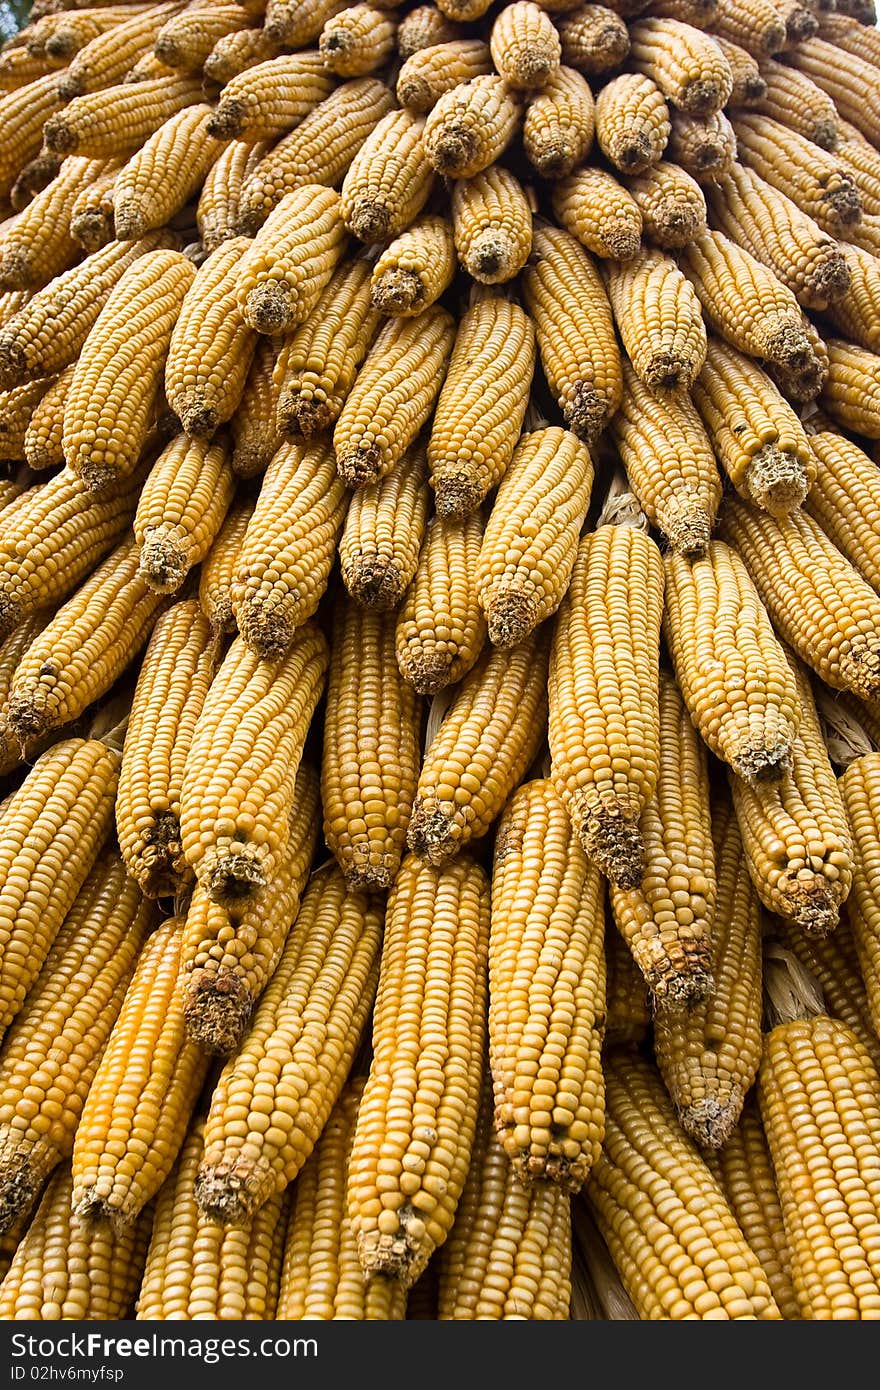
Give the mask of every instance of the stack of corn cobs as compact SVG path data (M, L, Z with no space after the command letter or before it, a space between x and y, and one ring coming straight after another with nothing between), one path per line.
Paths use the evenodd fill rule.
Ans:
M862 0L621 0L614 6L449 0L433 5L283 0L65 8L37 0L31 24L0 54L0 455L0 1130L0 1318L880 1319L880 470L867 452L880 437L880 40Z

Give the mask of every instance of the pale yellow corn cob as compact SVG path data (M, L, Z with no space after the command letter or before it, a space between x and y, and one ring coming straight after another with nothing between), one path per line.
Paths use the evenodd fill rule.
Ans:
M175 75L170 78L157 77L132 85L123 83L78 96L46 122L43 139L47 148L65 154L75 153L95 158L110 158L129 155L166 121L184 108L199 100L201 93L200 82L195 76Z
M528 101L523 126L523 145L529 161L544 178L564 177L585 159L593 143L595 120L594 100L587 81L573 68L561 67L545 85L542 91Z
M495 70L511 88L518 90L531 90L543 88L559 69L561 53L560 38L549 16L532 0L514 0L502 8L493 23L490 38L490 48Z
M847 53L860 58L876 66L880 66L880 43L872 21L865 24L845 14L841 8L836 12L825 10L819 14L819 33L821 38Z
M117 159L103 161L104 171L75 198L70 211L70 236L88 252L97 250L112 240L114 235L113 198L113 187L121 165Z
M439 393L455 339L455 322L447 311L435 303L416 319L391 319L384 325L363 365L341 411L334 430L333 441L340 476L349 486L358 487L380 480L395 467L427 421Z
M838 784L853 834L855 850L853 885L844 916L831 935L824 938L807 937L795 926L777 917L772 930L819 984L827 1013L841 1021L857 1035L876 1066L880 1065L880 1041L875 1026L877 997L872 962L874 947L866 921L870 921L870 900L865 898L866 871L869 876L875 831L864 818L866 809L871 815L869 793L875 762L871 754L871 762L863 764L851 779L840 777ZM868 917L861 916L867 900Z
M229 426L233 445L232 468L237 477L250 478L264 471L284 441L283 431L277 417L278 406L283 380L276 368L283 342L260 334L240 400Z
M189 8L167 20L158 31L154 43L154 51L157 58L168 67L188 72L200 72L215 43L223 36L244 29L248 23L248 17L242 7L234 3L224 3L219 2L200 5L197 9Z
M279 858L277 870L269 887L234 918L223 908L212 902L202 887L197 885L189 903L181 948L181 965L186 1027L189 1037L209 1052L225 1056L235 1052L244 1038L254 1005L274 973L289 932L296 918L314 854L320 823L319 782L314 770L302 762L297 773L287 846Z
M285 195L264 223L251 246L243 255L237 278L238 307L248 325L259 332L276 335L291 330L306 319L315 307L344 250L346 238L339 196L332 190L320 185L306 185Z
M59 74L53 71L28 83L5 95L0 96L0 122L6 135L0 155L0 199L8 197L17 177L26 164L39 154L44 135L44 129L60 111L63 102L58 90Z
M415 113L424 114L431 110L442 95L452 90L461 83L493 72L488 45L479 39L456 39L423 47L405 59L397 79L396 93L399 104Z
M880 351L880 259L857 246L841 245L850 282L846 291L827 306L828 315L837 330L859 346L876 354Z
M55 377L41 377L0 393L0 462L19 461L23 456L26 431L33 412L55 380Z
M710 27L719 6L719 0L652 0L647 9L651 18L669 18L678 20L700 30Z
M23 44L0 54L0 95L5 96L11 94L37 79L49 76L59 77L53 62L44 55L36 56L28 52L27 47Z
M435 412L427 451L431 484L439 517L460 519L477 509L488 492L501 480L511 458L527 408L535 364L535 332L529 316L516 304L493 295L479 298L465 313L457 328L454 348Z
M232 607L239 631L246 645L261 658L273 662L284 655L302 624L314 614L329 582L337 541L345 517L348 499L346 489L338 477L332 448L324 437L311 444L284 443L275 455L266 472L257 504L238 553L231 586Z
M266 9L265 28L272 38L286 47L296 48L317 38L325 23L345 7L345 0L269 0Z
M206 251L211 252L225 240L237 236L241 201L244 185L266 153L268 146L266 142L252 143L248 140L230 140L205 177L197 207L196 219L201 241Z
M453 41L458 37L460 31L455 23L446 17L436 5L428 3L417 6L401 18L397 32L397 51L401 62L405 62L414 53L422 49L436 45Z
M216 637L234 631L236 626L232 603L231 588L240 547L254 509L254 502L243 498L232 505L208 555L202 565L199 584L199 601L201 609L211 624Z
M138 1320L271 1320L275 1315L281 1271L287 1202L283 1193L271 1198L258 1214L240 1230L227 1230L201 1215L195 1199L195 1181L203 1145L204 1120L194 1123L181 1149L178 1161L158 1195L143 1277L137 1299L136 1316Z
M516 177L501 165L493 165L471 178L455 180L452 187L451 206L455 247L462 265L474 279L487 284L505 282L517 275L527 261L532 245L532 213L526 194Z
M422 216L388 246L374 265L371 278L371 298L374 306L387 316L415 317L441 296L451 283L456 269L455 250L452 228L446 219L436 216Z
M719 0L710 23L712 35L717 33L729 41L737 44L758 59L763 60L786 48L787 29L786 22L773 0Z
M388 611L398 606L415 572L429 509L426 461L423 448L416 444L390 472L377 482L357 490L348 507L339 547L342 579L348 591L360 605L382 611Z
M727 59L709 35L675 19L641 18L630 25L630 48L629 61L633 69L651 78L667 99L680 109L696 116L707 117L726 106L732 91L732 74Z
M203 64L203 76L211 82L223 86L248 68L277 57L281 48L266 34L264 29L248 27L220 36Z
M821 527L825 534L876 591L880 592L880 547L876 538L880 500L880 473L875 463L853 442L833 429L825 417L817 414L809 423L809 444L818 464L817 475L805 504L805 509Z
M296 775L311 717L322 693L328 658L326 643L316 626L307 624L297 630L290 648L281 661L273 666L254 656L239 637L232 645L214 679L196 726L183 775L180 818L185 858L212 899L222 906L242 907L273 879L277 861L289 838L289 820Z
M370 4L363 3L349 6L325 23L319 38L319 48L326 67L338 76L349 78L366 75L384 66L394 53L397 22L389 13Z
M19 215L0 243L0 291L27 289L43 286L66 269L80 252L68 229L76 197L102 172L104 162L80 157L65 159L56 176Z
M707 215L705 196L696 181L676 164L663 160L627 182L626 188L639 209L644 237L663 249L678 249L687 245L692 237L704 229Z
M720 34L713 32L712 37L728 61L733 77L733 87L728 104L730 108L752 106L758 103L763 96L767 85L766 80L756 59L741 46L726 39Z
M214 1093L205 1128L205 1150L196 1182L196 1197L202 1212L225 1225L240 1226L273 1196L287 1188L310 1155L343 1086L372 1005L378 975L384 911L379 899L348 887L336 866L313 875L275 972L255 1012L254 1019L240 1052L226 1064Z
M861 201L857 180L842 158L821 148L787 125L769 117L748 111L738 112L733 122L739 160L790 199L831 236L848 235L860 219Z
M409 847L426 862L440 867L454 858L465 845L485 834L533 760L543 734L545 718L546 677L549 636L545 628L509 651L490 647L456 691L444 719L425 753L407 839Z
M691 388L705 362L707 338L699 301L693 287L672 258L655 249L644 249L624 264L605 263L605 284L617 327L635 373L651 390L682 391Z
M379 122L393 108L393 98L389 88L375 78L367 77L343 84L318 104L293 131L283 137L259 162L247 178L239 199L237 225L240 232L254 234L285 194L304 184L323 184L333 187L342 180L358 151Z
M657 164L662 158L671 130L669 111L661 91L649 77L628 72L613 79L600 89L595 106L595 134L600 150L614 167L625 173L638 174Z
M222 524L234 494L235 480L231 467L229 441L223 438L191 440L185 435L177 435L164 449L154 464L143 486L134 521L134 536L140 548L139 574L151 588L161 593L174 593L180 588L190 570L205 558Z
M788 62L797 70L805 74L831 98L842 117L856 126L875 146L880 138L880 94L877 89L878 68L871 62L850 52L842 62L840 52L834 44L818 37L809 37L793 49L788 56Z
M562 48L562 62L590 76L603 76L622 65L629 52L629 34L625 22L614 10L598 4L580 4L571 13L563 15L557 22Z
M23 760L23 753L31 759L42 744L27 740L23 748L19 741L9 728L6 718L9 694L17 667L32 642L46 626L52 615L50 611L40 610L23 620L0 644L0 775L5 776L16 769ZM6 805L0 804L0 816Z
M760 69L767 89L761 99L752 103L753 110L793 130L814 144L828 150L835 150L838 142L839 118L833 101L803 73L781 62L767 61Z
M438 516L429 521L412 584L407 590L397 621L396 638L397 663L402 675L419 694L436 694L440 689L458 682L477 662L486 634L485 621L477 599L475 575L482 538L482 523L479 513L474 511L460 521Z
M612 880L623 888L637 887L642 879L642 842L637 822L655 790L659 771L659 683L658 654L663 595L663 564L658 548L644 532L631 526L603 525L581 541L569 589L560 608L551 653L549 687L549 736L553 779L587 853Z
M333 76L326 71L321 54L315 49L296 53L287 53L248 68L225 85L214 113L207 125L208 133L220 139L246 139L250 142L274 140L296 127L332 90L335 84Z
M427 200L434 182L434 173L423 146L424 120L406 111L391 111L375 125L354 156L343 181L341 192L343 218L349 231L365 242L386 242L401 232L415 219Z
M521 437L495 498L485 531L475 576L479 603L487 618L489 641L502 648L514 647L556 611L568 587L577 550L578 538L588 509L594 470L588 449L573 434L557 427L540 428Z
M671 117L671 131L667 149L670 158L699 183L711 185L729 173L736 161L736 140L731 122L722 111L707 117L695 117L680 111L673 111Z
M105 559L57 613L26 654L17 670L10 697L9 726L21 741L59 727L82 714L89 705L106 692L144 646L164 603L163 596L151 591L137 573L138 549L133 540L123 543Z
M146 231L163 226L171 220L201 187L207 173L223 150L223 143L206 133L212 108L202 103L185 108L165 122L141 147L117 174L113 188L114 234L121 240L133 240L143 236Z
M827 338L826 342L829 356L829 372L820 395L820 403L836 423L851 431L871 439L880 439L880 355L839 338Z
M648 987L621 932L609 923L605 930L606 984L606 1025L604 1043L606 1047L641 1043L647 1035L652 1016Z
M502 78L494 74L476 77L441 96L426 118L423 133L423 150L431 166L439 173L452 178L471 177L499 159L510 143L520 123L522 107L520 94L509 88Z
M387 1274L408 1288L423 1271L431 1254L448 1236L465 1180L476 1126L485 1043L486 966L489 930L489 887L483 871L467 856L442 869L431 868L409 855L404 862L389 899L372 1036L373 1060L358 1114L348 1172L347 1202L362 1267L368 1275Z
M552 207L557 220L592 253L603 258L626 261L636 255L641 243L642 215L637 204L624 187L607 171L598 168L582 167L554 186L551 193Z
M775 7L785 24L786 40L783 52L789 52L800 43L818 32L818 8L813 0L773 0Z
M649 519L659 529L674 552L693 558L706 552L721 498L721 481L709 440L689 396L684 393L674 397L654 393L640 380L627 360L623 364L624 389L622 403L610 426L630 486Z
M154 925L154 909L143 898L118 855L110 850L98 860L70 909L28 997L27 1004L6 1037L0 1059L4 1098L0 1106L0 1225L5 1231L29 1216L49 1172L70 1155L81 1110L147 934Z

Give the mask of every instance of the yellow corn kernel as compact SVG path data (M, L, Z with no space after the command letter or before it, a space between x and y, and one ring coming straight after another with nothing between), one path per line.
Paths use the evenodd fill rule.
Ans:
M629 52L629 33L624 19L612 9L598 4L579 4L572 13L563 15L556 21L561 40L563 63L590 76L603 76L622 65Z
M493 74L476 77L442 95L429 113L424 123L423 148L430 165L439 173L452 178L471 177L500 159L519 127L522 111L521 97L500 77Z
M849 279L846 291L827 306L828 317L838 330L857 345L876 354L880 351L880 259L859 247L847 245L840 248L844 256Z
M206 174L197 205L196 220L200 237L205 250L210 253L224 241L237 235L243 189L249 177L265 155L268 147L267 143L240 139L230 141Z
M880 153L852 124L838 120L838 139L835 151L838 158L853 176L858 186L864 215L875 216L880 212ZM858 226L848 233L852 237Z
M64 154L76 153L94 158L110 158L131 154L140 146L167 120L201 98L200 81L195 76L175 75L170 78L157 77L132 85L122 83L76 97L46 122L43 139L48 149Z
M420 694L432 694L459 681L477 662L486 634L485 620L476 597L475 574L482 538L482 521L476 511L460 521L435 516L429 523L412 583L407 590L397 621L396 636L397 663L403 677Z
M336 75L349 78L366 75L384 66L392 55L395 47L396 21L385 12L370 3L351 5L326 22L320 34L319 47L326 67Z
M422 447L414 446L384 479L357 490L349 505L339 546L342 579L347 589L360 605L380 611L388 611L398 606L415 572L429 508L425 455Z
M169 222L201 187L207 173L223 150L223 143L206 133L212 108L203 104L189 106L171 117L153 133L117 174L113 188L114 234L121 240L133 240Z
M692 116L680 111L673 111L671 118L671 131L667 149L670 158L699 183L710 185L730 172L736 162L736 140L731 123L722 111L704 118Z
M225 35L245 28L249 20L242 7L234 3L221 3L205 3L196 9L187 9L166 21L158 31L154 44L154 51L157 58L169 67L187 72L199 72L218 39Z
M845 52L861 58L877 66L880 62L880 45L874 32L874 15L867 16L868 22L862 23L845 12L842 6L833 12L823 4L819 13L819 33L822 38ZM863 8L873 10L873 6L864 5Z
M719 0L710 25L713 37L716 32L729 41L737 44L757 59L764 60L786 48L786 21L772 0Z
M551 194L553 210L558 221L590 251L600 257L626 262L637 254L641 245L642 216L637 204L624 187L606 170L583 167L553 186Z
M666 98L682 111L705 118L719 111L727 104L732 92L732 74L726 58L710 36L675 19L642 18L630 25L630 63L634 70L651 78Z
M490 8L491 0L438 0L438 8L450 19L460 24L468 23L479 19Z
M428 47L455 40L459 32L457 25L445 16L437 6L431 3L419 5L407 13L400 21L397 32L397 51L401 62L405 62L413 53Z
M23 43L11 49L5 50L0 55L0 95L5 96L18 90L37 79L47 76L58 76L54 63L46 55L34 56Z
M269 216L250 247L243 255L237 278L238 307L248 326L267 335L287 332L306 319L315 307L345 247L345 229L341 220L339 196L332 190L319 185L306 185L285 196Z
M425 216L415 222L386 248L374 265L371 278L371 297L373 305L387 316L415 317L437 300L451 284L456 269L455 250L452 228L443 217Z
M232 442L232 471L238 478L250 478L263 473L284 441L282 429L277 417L279 400L283 379L275 369L282 349L281 341L260 334L242 394L229 426Z
M672 258L654 249L644 249L624 264L609 262L605 265L605 284L617 327L635 373L648 388L660 391L678 391L690 389L705 362L707 339L699 301L692 285L684 276Z
M63 161L57 174L43 191L38 193L5 233L0 244L0 290L5 291L43 286L66 269L78 255L78 248L68 229L76 197L103 171L103 161L73 157Z
M23 456L26 432L32 414L54 381L54 377L41 377L0 393L0 460L7 462L19 460Z
M671 126L668 108L660 89L651 79L643 75L628 73L615 78L603 86L597 97L595 109L595 135L601 151L614 167L628 174L640 174L661 160L670 135Z
M341 188L342 215L347 229L361 240L369 243L389 241L409 226L425 205L434 183L434 174L423 144L424 120L407 111L391 111L375 124L350 163Z
M223 525L202 565L199 584L199 603L216 636L235 631L236 626L232 603L231 588L239 551L254 508L253 501L242 499L232 504Z
M452 187L451 206L455 249L463 266L474 279L486 284L505 282L517 275L527 261L532 245L532 213L526 193L514 175L500 165L493 165L471 178L455 180Z
M491 27L490 50L495 69L508 85L515 90L531 90L543 88L559 70L561 53L560 38L549 16L532 0L515 0L502 8Z
M880 355L839 338L827 338L826 342L829 359L829 372L820 394L820 403L836 423L851 431L871 439L880 439Z
M247 27L221 36L215 43L203 65L203 75L205 79L223 86L244 71L258 63L277 57L280 51L279 46L266 34L264 29Z
M397 78L396 93L399 104L415 113L426 114L446 92L451 91L461 83L493 72L489 47L480 39L456 39L452 41L441 41L421 48L407 57Z
M744 111L737 114L733 122L739 160L780 192L788 197L824 231L835 237L848 235L860 218L861 200L856 178L842 159L813 143L788 125L756 112Z
M168 67L158 59L152 49L144 53L120 80L125 85L137 84L158 78L167 80L176 76L174 70Z
M595 109L592 93L587 82L573 67L560 67L539 92L528 100L523 126L523 145L530 163L545 178L563 178L585 159L591 149L595 128Z
M297 53L287 53L248 68L225 85L214 113L207 125L207 133L220 139L246 139L250 142L274 140L296 127L333 89L335 81L325 68L321 54L316 49Z
M203 439L194 440L179 434L160 454L143 485L134 520L134 534L140 549L138 574L158 593L174 593L180 588L190 570L206 556L222 524L234 493L235 479L231 469L229 443L221 438L213 442Z

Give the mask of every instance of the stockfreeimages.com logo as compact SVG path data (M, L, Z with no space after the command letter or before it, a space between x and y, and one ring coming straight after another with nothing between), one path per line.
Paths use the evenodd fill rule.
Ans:
M24 1358L51 1360L168 1359L197 1360L209 1365L217 1364L224 1359L318 1357L318 1342L313 1338L292 1339L281 1337L239 1338L200 1338L167 1337L154 1333L147 1336L131 1338L109 1336L99 1333L61 1335L57 1337L16 1333L11 1336L11 1355L13 1359ZM14 1369L13 1379L24 1379Z

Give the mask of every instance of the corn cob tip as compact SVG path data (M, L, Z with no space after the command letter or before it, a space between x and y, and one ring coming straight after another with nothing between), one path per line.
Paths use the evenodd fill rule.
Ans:
M508 233L502 228L487 228L475 238L469 247L465 259L465 267L473 278L487 284L502 282L510 279L518 258L516 245Z
M431 148L430 159L433 166L438 172L449 177L455 177L458 172L467 169L478 155L478 145L477 134L454 120L449 120L433 141Z
M251 900L256 893L266 886L266 877L259 860L256 846L233 843L223 848L214 848L207 853L203 862L204 885L211 899L231 913L238 907Z
M263 660L270 662L279 660L290 646L295 634L295 624L289 616L260 601L260 599L248 596L238 608L237 621L240 634L245 644Z
M145 218L134 201L127 202L121 200L114 203L113 212L113 222L115 238L121 241L132 241L137 240L145 235L149 229Z
M397 606L403 596L406 585L398 563L392 558L366 557L359 560L354 576L346 576L346 586L351 594L361 606L379 611L389 611Z
M388 238L390 219L390 209L366 193L355 197L347 217L347 225L350 231L363 242L368 244L385 242Z
M60 1155L47 1140L31 1140L6 1126L0 1134L0 1234L5 1233L26 1218L35 1207L47 1178L60 1160Z
M455 824L455 804L439 805L426 804L421 798L417 797L414 804L407 839L408 846L419 858L435 867L442 867L453 859L459 847Z
M67 102L83 94L85 89L85 82L84 78L74 73L64 75L58 82L58 94L63 101Z
M368 1279L381 1276L398 1281L408 1288L417 1280L428 1260L424 1253L425 1233L425 1222L411 1206L405 1205L395 1213L395 1234L385 1234L380 1230L358 1233L358 1258Z
M72 153L78 146L78 136L75 130L68 124L64 112L59 112L49 118L44 126L43 135L44 145L47 151L64 155Z
M756 746L749 744L737 751L731 758L731 766L740 778L750 784L765 784L778 782L791 769L791 740L780 739L770 747L763 745Z
M275 1188L275 1178L271 1171L260 1172L252 1161L238 1161L214 1166L205 1165L200 1169L195 1182L195 1196L200 1211L209 1218L226 1227L241 1227L246 1225L255 1212L268 1200Z
M13 693L10 697L6 717L8 727L19 744L23 758L28 744L33 740L42 736L52 727L52 721L47 711L41 707L41 695L42 691L40 687L29 693ZM40 671L41 677L55 680L61 672L57 664L50 661L43 664Z
M145 842L141 852L142 866L137 876L139 886L145 897L154 898L173 896L180 891L181 883L191 879L191 873L183 858L179 818L170 811L155 816L145 836Z
M435 506L438 517L451 520L462 520L479 508L483 499L483 493L468 475L457 475L451 472L445 473L435 482Z
M539 1184L552 1184L574 1194L579 1192L589 1175L592 1164L590 1155L582 1154L577 1158L570 1160L559 1154L548 1154L543 1156L529 1155L528 1150L517 1152L514 1142L513 1132L509 1129L505 1132L495 1123L515 1174L526 1188Z
M672 550L690 559L701 558L705 553L711 538L713 519L699 498L673 497L666 502L662 509L658 507L658 524Z
M178 392L175 397L175 415L179 419L185 433L191 438L210 438L217 429L219 422L217 409L205 403L205 386L193 385Z
M164 533L160 526L148 530L140 550L138 574L151 589L161 593L174 593L181 587L188 572L189 564L186 552L172 536Z
M282 394L279 401L278 419L286 435L293 438L300 437L308 439L330 428L334 421L328 403Z
M408 651L404 654L398 654L398 663L403 677L419 695L428 696L436 694L450 683L450 676L452 672L449 661L442 655L433 657L421 655L415 660Z
M419 276L415 272L398 267L385 273L372 287L371 298L374 307L384 314L391 316L404 314L419 302L422 294L422 284Z
M248 105L244 100L233 96L222 97L219 105L208 120L205 127L208 135L220 139L238 138L248 115Z
M710 996L714 990L714 979L710 966L710 947L704 938L694 941L681 941L677 943L674 957L661 949L658 960L647 968L641 967L653 1001L669 1012L692 1008Z
M291 296L288 287L281 281L268 281L258 285L248 294L243 312L243 316L248 325L256 331L271 336L289 331L294 321L292 313Z
M254 999L239 975L231 970L221 968L214 972L194 971L187 984L185 995L184 1014L187 1032L191 1040L213 1055L228 1056L237 1050L246 1030L253 1009Z
M527 637L536 625L538 608L536 596L509 591L497 595L489 605L486 615L489 639L494 646L505 649L516 646Z
M0 291L5 292L29 288L33 282L34 276L34 268L27 253L21 250L11 248L4 252L0 261Z
M381 453L377 445L360 446L337 455L337 472L348 487L358 488L376 481L379 477L381 465Z
M684 357L673 351L658 351L651 356L642 369L642 379L651 390L663 392L674 392L684 387L688 387L695 377L695 364L691 358Z
M637 817L628 816L621 807L590 808L575 821L575 828L587 854L613 884L625 889L637 888L641 885L644 869L644 848Z
M682 1128L688 1136L703 1148L720 1149L727 1142L737 1125L744 1101L744 1097L738 1088L732 1088L732 1094L726 1102L721 1102L717 1096L708 1095L688 1106L679 1109L677 1113Z
M825 880L817 880L814 876L808 885L789 884L786 891L790 904L790 919L805 935L822 940L834 931L839 921L839 903L834 894L832 886Z
M23 382L27 374L27 365L25 355L21 347L17 343L8 341L0 341L0 390L8 390Z
M803 502L806 497L809 486L806 469L802 461L790 453L781 450L774 444L766 444L751 459L746 475L746 482L752 501L776 517L783 517Z
M569 429L587 444L594 442L602 432L609 418L609 402L589 381L582 380L575 383L569 399L563 404L563 414Z

